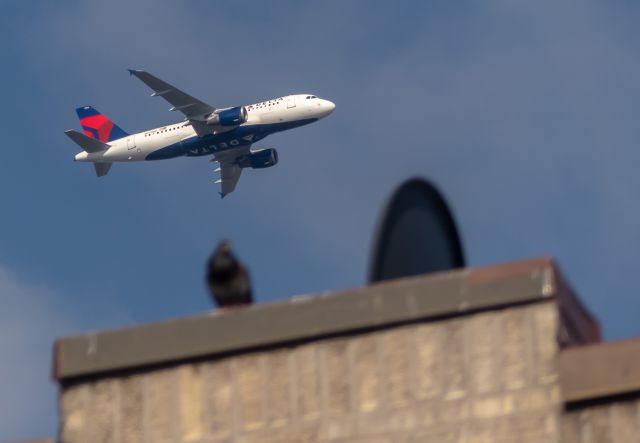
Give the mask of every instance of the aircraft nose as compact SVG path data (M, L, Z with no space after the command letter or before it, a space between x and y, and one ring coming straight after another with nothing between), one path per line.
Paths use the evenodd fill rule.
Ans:
M326 115L330 114L331 113L335 110L336 105L332 102L328 100L323 100L323 108L325 108Z

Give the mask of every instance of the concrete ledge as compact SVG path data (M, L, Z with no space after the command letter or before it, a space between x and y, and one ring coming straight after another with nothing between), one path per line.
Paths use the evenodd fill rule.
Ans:
M621 396L634 393L640 393L640 339L635 339L573 348L563 350L560 355L560 363L561 385L564 399L566 403L586 402L603 398Z
M122 370L127 370L255 349L282 345L365 330L388 327L393 325L468 314L474 312L546 300L567 293L570 306L579 305L580 309L569 309L570 315L562 315L569 324L560 334L564 344L592 342L599 339L599 331L593 319L572 295L560 278L551 260L544 258L491 267L458 270L385 282L363 288L326 295L295 297L286 301L252 306L223 312L215 311L202 315L117 330L87 334L58 340L55 348L54 375L59 381Z

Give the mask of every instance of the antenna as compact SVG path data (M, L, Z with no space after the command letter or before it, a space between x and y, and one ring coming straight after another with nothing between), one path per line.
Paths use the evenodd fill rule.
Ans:
M462 246L453 216L444 198L435 186L424 179L413 178L400 185L393 193L384 206L375 232L369 271L369 283L373 282L464 267L465 263Z

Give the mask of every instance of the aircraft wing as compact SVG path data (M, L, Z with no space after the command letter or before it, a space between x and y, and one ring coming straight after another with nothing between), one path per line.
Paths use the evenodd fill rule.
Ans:
M141 70L129 70L130 74L137 77L154 91L152 96L159 96L163 98L172 105L171 111L180 111L190 120L194 120L200 122L204 120L204 116L213 112L216 108L201 101L145 71Z
M223 199L228 194L234 191L243 169L238 164L238 160L249 153L249 147L247 146L236 150L223 152L215 155L212 161L217 161L219 165L220 178L215 182L221 184L221 190L220 194Z
M233 192L239 180L242 170L237 164L226 163L222 162L224 163L220 163L221 173L221 178L217 181L221 184L221 188L220 195L223 197L232 192Z

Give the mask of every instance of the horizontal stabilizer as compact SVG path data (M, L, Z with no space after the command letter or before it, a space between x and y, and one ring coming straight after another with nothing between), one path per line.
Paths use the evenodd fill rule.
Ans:
M100 177L107 175L113 163L109 162L95 162L94 165L97 176Z
M64 132L69 138L77 144L85 151L89 153L101 152L106 150L111 146L95 139L96 138L89 137L75 130L68 130Z

